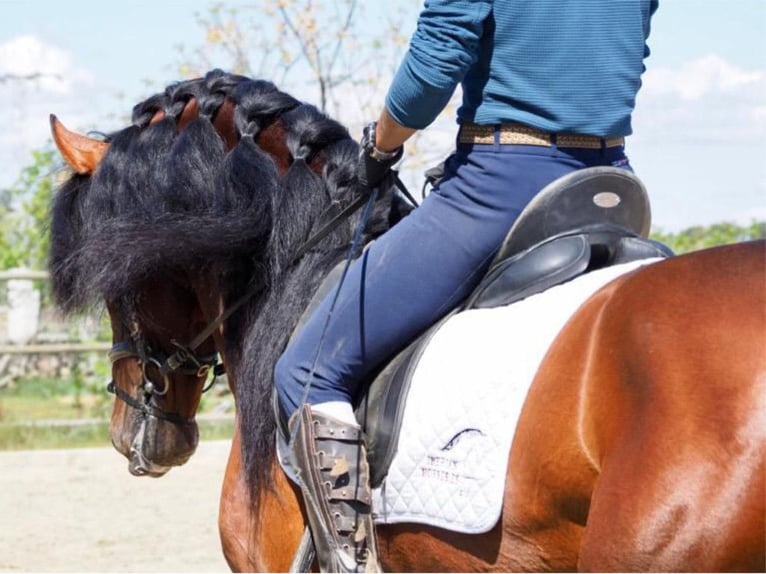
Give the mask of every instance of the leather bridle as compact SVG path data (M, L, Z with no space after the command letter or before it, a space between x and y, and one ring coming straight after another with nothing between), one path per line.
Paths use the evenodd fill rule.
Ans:
M198 357L192 350L172 341L179 349L168 357L158 351L153 350L143 342L123 341L113 345L108 354L110 360L113 364L125 358L136 358L141 366L142 380L140 387L140 398L135 398L117 386L113 378L107 385L107 390L128 405L142 413L146 417L155 417L176 424L187 424L193 422L194 416L188 418L162 410L153 400L155 396L165 396L171 384L169 375L174 373L208 378L212 370L213 376L203 388L203 394L212 388L218 376L225 371L217 353ZM151 377L149 372L153 368L161 376L162 386L158 385L156 380Z
M141 413L144 418L153 417L177 424L187 424L194 421L194 416L187 418L177 414L165 411L156 405L155 397L166 395L171 385L170 374L177 374L208 378L212 375L209 382L203 386L202 394L211 389L217 378L226 371L217 352L207 355L197 355L196 351L244 301L237 302L213 320L186 346L171 338L171 343L176 347L176 351L169 355L152 348L143 338L132 302L127 311L132 328L126 330L131 334L129 339L115 343L109 351L108 356L112 364L127 358L137 359L142 373L139 398L135 398L118 387L114 379L109 380L106 390ZM149 374L154 370L159 376L161 384Z

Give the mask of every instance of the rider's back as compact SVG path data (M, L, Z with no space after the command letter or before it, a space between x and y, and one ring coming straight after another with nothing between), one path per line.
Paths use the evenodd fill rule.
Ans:
M456 80L463 84L463 104L458 111L458 121L486 125L516 122L548 132L585 134L601 136L624 136L631 133L630 117L643 68L643 60L649 53L645 40L649 32L650 15L657 8L657 0L580 1L544 0L461 0L448 3L430 2L421 16L410 54L399 71L397 80L387 102L397 119L408 125L427 125L441 108L433 103L448 99ZM410 90L430 90L429 105L417 110L397 104L412 101ZM448 44L436 45L426 39L433 36L453 38ZM427 41L417 42L418 35Z

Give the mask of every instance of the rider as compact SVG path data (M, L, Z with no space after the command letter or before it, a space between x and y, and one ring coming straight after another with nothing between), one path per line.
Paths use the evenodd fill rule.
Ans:
M322 571L352 571L379 568L370 505L369 469L365 458L364 440L351 406L363 381L388 358L463 300L480 281L502 240L521 211L546 184L576 169L606 165L630 168L624 149L624 137L631 133L631 115L648 51L646 41L656 0L426 0L407 53L391 85L380 118L365 130L359 164L359 183L374 189L387 177L392 165L401 157L403 143L417 130L427 127L445 107L458 84L462 85L462 105L457 112L457 149L446 161L444 178L418 208L377 241L350 267L327 325L334 291L323 301L284 352L274 371L281 410L291 419L292 445Z

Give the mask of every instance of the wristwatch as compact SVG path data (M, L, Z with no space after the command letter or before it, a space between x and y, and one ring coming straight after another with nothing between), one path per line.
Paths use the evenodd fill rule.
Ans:
M362 146L365 152L373 159L380 162L388 161L394 158L401 153L401 147L389 152L378 149L375 144L376 140L376 134L377 122L370 122L364 129L363 132Z

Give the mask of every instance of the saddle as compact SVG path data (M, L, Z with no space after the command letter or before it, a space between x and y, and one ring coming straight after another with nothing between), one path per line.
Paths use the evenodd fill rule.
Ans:
M377 373L355 406L356 415L366 434L372 487L379 486L385 477L394 455L412 374L424 349L442 324L455 314L470 309L484 309L509 305L593 270L650 257L667 257L673 254L666 246L646 238L650 227L650 208L645 188L637 177L624 169L609 167L594 167L573 172L549 184L530 203L515 222L503 241L484 278L464 302L409 344ZM325 279L296 327L296 333L313 310L336 283L343 269L340 264ZM287 441L287 425L274 398L274 405L283 441Z

